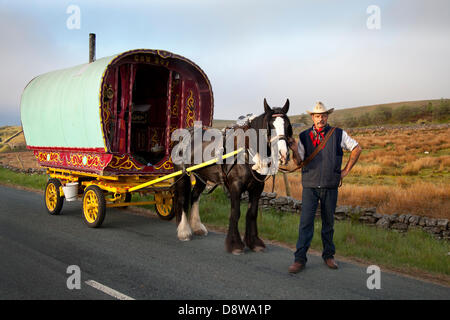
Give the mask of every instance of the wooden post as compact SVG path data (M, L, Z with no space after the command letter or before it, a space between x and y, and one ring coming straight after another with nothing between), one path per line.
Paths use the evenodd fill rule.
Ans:
M18 154L16 152L16 157L22 169L23 170L24 170L24 166Z
M290 197L291 197L291 192L289 183L287 175L285 172L282 172L285 185L286 195Z
M89 63L94 62L96 58L95 56L96 52L96 36L94 33L90 33L89 36Z

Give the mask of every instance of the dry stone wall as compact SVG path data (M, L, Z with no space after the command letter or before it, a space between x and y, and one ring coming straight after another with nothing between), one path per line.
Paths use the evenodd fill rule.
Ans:
M449 219L439 219L427 217L408 214L384 214L378 213L375 207L369 208L346 206L337 206L335 213L335 219L338 221L346 220L355 221L369 225L375 226L384 229L391 229L400 232L405 232L412 229L421 229L439 239L450 240L450 224ZM267 192L263 192L259 201L259 207L263 209L273 209L288 213L297 214L301 214L301 209L302 201L290 197L286 197L282 196L278 197L276 193ZM242 200L248 200L248 193L242 194ZM317 214L320 218L320 205Z

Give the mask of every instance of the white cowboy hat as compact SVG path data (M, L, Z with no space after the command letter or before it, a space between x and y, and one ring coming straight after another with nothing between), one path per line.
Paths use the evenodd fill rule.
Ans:
M314 114L319 114L324 113L331 114L334 110L334 108L329 109L327 110L323 103L319 101L315 106L313 110L314 111L307 111L307 113L311 115Z

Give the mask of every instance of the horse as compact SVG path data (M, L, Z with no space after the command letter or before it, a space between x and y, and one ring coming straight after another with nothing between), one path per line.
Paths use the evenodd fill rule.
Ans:
M199 214L199 203L200 197L208 182L218 185L224 185L228 191L231 202L231 211L229 219L229 226L225 242L225 250L235 255L243 254L245 245L251 250L256 252L264 250L266 246L258 236L257 223L258 205L261 194L264 188L265 181L270 175L255 171L255 164L248 160L255 159L255 150L248 149L248 140L245 140L245 150L244 163L217 163L194 171L195 184L192 188L191 179L187 174L183 176L175 182L174 207L176 218L178 240L185 241L191 240L192 234L201 235L207 235L208 231L201 221ZM289 98L282 108L271 108L264 98L264 113L251 119L246 125L232 128L240 130L245 133L252 128L256 133L258 141L264 141L257 146L256 155L266 154L277 161L274 165L286 165L289 160L289 148L295 152L296 145L291 124L287 114L289 107ZM249 195L249 203L246 218L245 234L243 243L238 230L238 223L240 216L240 208L241 194L247 190ZM205 148L212 143L208 141L202 141L200 148ZM191 160L198 146L191 146ZM173 165L178 170L185 168L184 164ZM202 126L202 135L208 129ZM261 129L265 129L267 133L266 137ZM194 136L194 130L190 130L190 135ZM227 138L224 134L222 138L224 142ZM190 210L190 216L189 223L187 216ZM271 136L271 132L275 132L276 136Z

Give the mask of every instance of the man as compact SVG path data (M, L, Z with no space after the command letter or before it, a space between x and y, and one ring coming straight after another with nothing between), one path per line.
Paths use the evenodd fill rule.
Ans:
M339 268L334 260L335 248L333 241L334 227L334 216L337 200L339 186L342 180L350 171L357 161L362 150L358 143L343 130L336 127L329 139L317 154L302 169L302 209L299 230L299 237L297 242L294 262L289 268L289 273L297 273L305 267L307 260L306 254L313 237L314 227L314 220L319 201L321 208L322 227L321 234L323 246L322 258L328 267L334 269ZM323 103L318 102L312 112L308 111L315 125L301 133L298 145L298 151L302 160L305 160L324 139L331 128L327 123L329 114L333 112L334 108L327 110ZM351 151L349 161L341 171L343 149Z

